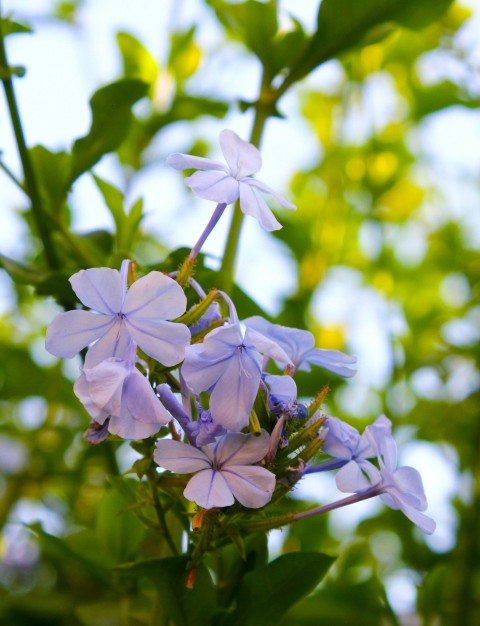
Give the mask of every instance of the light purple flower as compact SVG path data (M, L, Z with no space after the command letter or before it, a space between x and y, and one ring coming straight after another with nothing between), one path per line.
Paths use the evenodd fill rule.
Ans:
M223 163L206 158L177 153L170 155L167 159L167 164L178 170L194 168L200 170L184 180L197 196L203 199L215 201L219 204L231 204L240 198L240 207L243 213L256 218L264 229L270 231L282 228L257 190L274 196L281 206L290 209L296 209L284 196L251 176L260 170L262 163L261 155L256 147L240 138L236 133L230 130L223 130L220 134L220 144L227 166Z
M184 497L206 509L233 505L235 499L247 508L260 508L270 501L276 484L275 475L264 468L254 464L265 457L269 446L269 435L263 430L260 436L232 433L224 435L215 442L200 449L174 440L158 440L154 454L154 460L161 467L177 473L190 473L197 472L189 481L184 491Z
M399 509L415 524L425 533L430 534L435 530L436 524L432 519L422 513L427 507L427 503L421 477L418 471L410 467L401 467L397 469L397 446L388 428L371 426L365 429L365 437L378 459L379 470L371 464L360 469L359 465L351 462L342 468L343 475L341 481L336 481L341 491L360 494L373 488L380 495L380 499L389 507L395 510Z
M352 368L358 360L355 356L350 356L336 350L325 350L314 347L315 342L313 334L308 331L293 328L271 323L260 316L253 316L242 321L246 326L256 330L280 345L290 358L294 366L293 370L311 371L310 365L316 365L344 377L353 377L356 372Z
M204 391L211 392L209 408L214 421L229 430L238 431L248 425L250 415L258 390L262 372L262 354L279 361L286 365L290 363L288 357L278 345L253 329L247 328L244 336L238 322L214 330L207 334L203 343L191 345L187 347L181 372L189 388L197 395Z
M122 272L108 268L96 268L79 271L70 278L70 282L80 301L94 311L75 310L62 313L55 318L47 330L46 349L58 357L72 357L85 347L93 343L87 354L86 367L93 367L105 359L112 357L124 358L132 340L147 354L167 366L172 366L183 360L185 347L190 341L190 333L186 325L165 321L182 315L186 308L186 299L182 288L172 279L159 272L154 271L134 282L127 292L126 280L128 261L123 261Z
M305 473L321 472L341 468L336 476L337 486L341 491L345 491L344 476L348 482L353 474L359 482L363 481L365 488L371 485L367 477L372 468L376 470L375 466L366 459L377 456L365 432L362 436L356 429L338 418L329 415L325 419L324 426L327 430L322 446L323 452L335 458L307 468ZM367 429L381 429L387 434L391 434L391 423L389 419L382 415Z
M162 425L167 424L171 419L170 415L159 401L148 381L133 364L121 359L113 358L108 358L92 368L85 368L74 386L74 391L92 418L101 426L108 420L108 431L126 439L142 439L156 434Z

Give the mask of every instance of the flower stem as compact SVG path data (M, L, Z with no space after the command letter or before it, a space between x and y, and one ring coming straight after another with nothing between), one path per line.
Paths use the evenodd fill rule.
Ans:
M51 231L42 206L41 199L36 178L25 139L12 79L8 72L8 63L3 35L0 21L0 69L5 69L5 76L1 79L3 84L8 107L25 179L25 188L30 199L32 215L39 235L42 242L47 263L51 269L57 269L59 265L56 253L51 236Z
M172 538L167 525L163 508L159 498L155 477L155 473L152 469L147 475L150 486L153 504L160 530L166 541L172 554L178 557L179 552Z

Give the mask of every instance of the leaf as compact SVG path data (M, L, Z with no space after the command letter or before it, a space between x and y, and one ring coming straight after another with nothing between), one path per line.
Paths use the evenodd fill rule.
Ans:
M237 596L237 605L233 613L226 615L220 624L223 626L276 626L283 615L297 602L313 590L324 576L335 559L327 555L311 552L294 552L285 554L265 566L256 569L245 575L240 584Z
M99 161L102 156L117 149L127 135L132 116L131 109L132 105L145 96L148 90L148 84L136 79L124 79L101 88L93 95L90 101L92 116L92 122L90 130L86 136L75 141L72 150L72 162L69 183L75 181L81 174L89 169Z
M168 67L174 76L178 83L181 83L194 74L199 65L201 57L201 51L194 39L195 31L195 26L193 26L186 31L176 32L172 33L171 37L170 52L168 60Z
M0 254L0 266L9 274L13 281L19 284L30 285L37 285L47 278L49 273L44 270L40 270L34 267L24 265L6 256Z
M117 568L118 571L125 575L136 579L141 576L148 578L154 585L159 595L159 604L163 611L164 621L158 620L157 623L170 623L176 626L200 626L211 623L211 619L215 606L215 590L209 572L203 564L197 566L193 588L189 589L186 585L189 575L187 568L188 558L183 556L163 559L153 559Z
M138 79L150 85L150 96L154 95L155 84L158 79L159 73L159 67L157 62L151 53L145 48L141 42L132 35L126 32L119 32L117 35L117 41L121 54L123 62L123 69L125 77Z
M65 152L53 152L41 145L37 145L30 149L30 155L37 178L38 185L43 207L51 214L58 215L63 206L66 201L69 185L69 176L71 164L71 160L70 155Z
M301 79L322 63L350 49L359 43L376 28L376 35L382 37L390 32L389 24L394 23L413 28L422 28L441 16L454 0L364 0L360 3L356 0L323 0L320 5L317 23L317 29L304 52L290 65L291 69L283 88Z
M99 543L107 554L113 558L116 563L134 558L138 547L145 535L145 529L133 512L124 510L132 503L131 498L118 490L112 489L104 494L97 508L96 528Z
M124 207L124 196L122 192L113 185L97 176L93 175L94 180L103 197L105 202L111 213L116 226L116 249L121 252L123 256L128 255L133 241L137 233L139 225L143 217L143 200L140 198L133 204L128 215Z
M13 34L21 34L32 33L32 29L27 25L11 20L7 18L0 18L0 32L3 37Z

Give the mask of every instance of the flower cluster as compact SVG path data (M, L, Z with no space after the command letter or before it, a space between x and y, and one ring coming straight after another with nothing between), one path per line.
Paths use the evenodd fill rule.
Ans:
M142 439L157 436L162 426L169 424L172 436L157 439L153 459L166 473L191 475L183 488L183 496L205 510L231 507L236 502L250 510L266 506L278 494L307 474L336 469L338 490L357 494L359 499L379 495L386 505L400 510L426 533L433 532L434 522L423 514L426 501L420 476L414 468L396 468L396 449L389 420L382 415L360 435L355 429L321 411L322 395L307 405L298 399L294 373L316 366L342 377L354 376L356 358L335 350L317 349L311 332L279 325L257 316L240 321L234 304L228 295L218 290L208 297L190 276L152 271L136 279L133 261L125 260L119 270L105 268L81 270L69 280L83 308L60 314L48 328L46 348L57 357L72 357L87 348L81 374L73 390L93 420L85 438L95 444L111 434L127 439ZM294 208L285 198L251 176L262 166L258 150L227 129L221 133L220 142L228 167L219 162L182 154L172 155L168 161L175 169L194 168L201 169L185 180L199 197L217 202L219 207L189 258L193 260L227 204L239 199L242 212L255 217L266 230L281 227L257 190L272 194L285 208ZM200 301L187 311L187 292L191 287ZM320 449L331 458L315 465L315 459ZM328 509L320 507L306 514L321 513ZM342 500L327 506L329 510L343 504ZM175 423L183 430L179 436ZM307 515L299 512L295 520Z

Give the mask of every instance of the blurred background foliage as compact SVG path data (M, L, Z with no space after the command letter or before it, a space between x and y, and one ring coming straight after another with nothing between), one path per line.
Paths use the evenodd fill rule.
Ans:
M475 16L459 2L323 1L317 30L309 35L298 20L279 24L276 2L206 0L204 9L217 24L219 45L263 67L258 99L238 101L190 87L211 52L197 37L197 23L172 32L164 64L131 32L118 32L115 41L123 72L91 97L92 128L67 151L41 146L29 148L53 255L44 256L37 218L26 202L1 209L4 222L10 209L20 210L30 232L21 257L0 257L10 301L0 319L0 528L0 624L83 626L164 623L154 597L152 580L111 572L112 568L135 557L161 557L153 532L134 515L136 480L124 484L116 478L136 459L127 444L117 441L90 448L81 439L89 420L70 389L79 364L61 363L44 353L44 330L60 307L76 303L66 279L81 267L116 266L125 255L133 255L143 268L175 269L182 255L143 228L143 199L126 197L133 180L165 154L162 139L179 123L185 132L181 150L207 156L216 140L196 122L242 114L287 126L297 115L314 143L314 159L290 176L290 194L299 211L280 215L284 228L273 235L297 275L296 287L284 297L275 316L279 323L313 330L319 347L384 354L380 372L359 372L358 381L319 380L318 371L298 378L301 396L310 396L329 381L328 411L361 428L385 411L401 439L432 442L417 449L431 475L453 470L456 486L441 496L427 492L429 498L440 502L441 538L428 543L404 517L380 506L343 527L336 517L306 520L274 536L273 552L318 551L340 555L321 587L291 609L282 625L446 624L467 626L480 624L480 538L479 301L480 241L478 180L473 173L444 171L423 140L431 118L448 109L474 109L479 105L478 60L459 44L459 34ZM116 229L74 232L69 192L77 179L113 151L122 177L121 190L97 173L94 180ZM2 24L4 33L28 24L34 30L45 20L76 32L82 28L81 15L85 2L55 2L48 14L15 14ZM241 318L259 312L261 308L238 286L233 293ZM199 266L197 277L207 287L217 279L210 269ZM324 81L304 80L320 65L334 78ZM285 113L281 96L295 92L297 110ZM252 543L248 557L265 562L265 546ZM313 502L312 491L298 491L297 498ZM2 171L1 186L16 184Z

